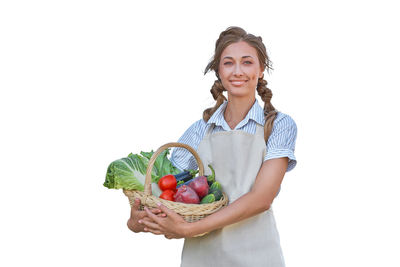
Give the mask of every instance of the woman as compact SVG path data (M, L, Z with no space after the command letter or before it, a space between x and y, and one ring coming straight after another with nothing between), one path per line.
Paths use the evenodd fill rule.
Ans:
M135 231L144 231L164 235L168 238L185 238L182 256L182 266L285 266L271 205L280 188L285 172L294 168L296 164L294 152L297 128L295 123L291 117L275 110L270 101L273 93L266 87L267 83L263 78L265 70L271 69L270 62L261 38L247 33L239 27L230 27L221 33L216 43L214 58L205 69L205 73L211 70L215 71L217 78L211 90L216 103L214 107L204 111L202 119L194 123L183 135L178 142L186 143L195 148L205 166L212 165L216 173L216 178L229 198L229 205L217 212L197 222L187 223L177 214L161 205L159 210L137 211L139 201L132 209L132 215L128 222L128 227ZM186 149L176 148L170 157L173 164L182 169L192 169L197 168L194 158ZM265 104L263 110L255 97L256 90ZM211 232L201 237L192 237L205 232ZM228 99L222 94L226 90ZM210 174L210 170L206 169L206 174Z

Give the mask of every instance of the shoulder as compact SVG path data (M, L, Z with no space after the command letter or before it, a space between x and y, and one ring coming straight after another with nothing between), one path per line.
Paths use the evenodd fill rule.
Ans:
M207 124L204 120L205 119L200 119L196 121L191 125L194 127L200 129L200 128L204 128L208 125Z
M206 132L207 124L203 119L201 119L196 121L190 125L179 139L178 142L187 144L195 148L195 150Z
M183 134L178 140L179 143L183 143L188 145L192 147L196 151L203 137L206 130L207 124L203 119L199 119L201 120L196 121L189 126ZM193 155L187 150L179 147L174 147L172 153L171 157L170 159L173 165L178 168L182 170L187 169L197 169L197 164L195 159Z
M297 126L293 118L287 114L280 112L278 112L277 116L274 122L272 131L270 136L267 142L267 153L264 159L265 160L276 158L289 157L288 166L286 171L290 171L296 166L297 162L294 152L295 152L296 141L297 135Z
M207 123L202 119L199 119L190 125L190 127L186 130L185 134L196 134L196 135L200 134L205 131L207 127Z
M275 119L271 133L267 141L267 146L270 150L273 149L290 149L294 150L295 145L297 136L297 126L293 118L287 114L278 111L277 117Z
M273 128L271 134L279 134L283 132L284 131L289 131L295 133L297 133L297 125L295 121L291 116L287 114L282 112L278 112L273 124Z

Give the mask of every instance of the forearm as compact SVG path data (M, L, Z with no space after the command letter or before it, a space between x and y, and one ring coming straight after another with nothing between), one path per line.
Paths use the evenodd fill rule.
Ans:
M279 189L287 167L288 162L288 158L278 158L264 162L258 174L251 191L245 194L223 209L199 221L187 225L185 236L193 236L214 230L235 223L253 216L269 209Z
M238 199L229 205L217 212L208 216L202 220L192 223L188 224L188 227L186 235L187 237L191 237L206 232L212 231L248 218L258 214L269 209L271 203L265 203L265 196L261 197L257 194L253 192L249 192Z

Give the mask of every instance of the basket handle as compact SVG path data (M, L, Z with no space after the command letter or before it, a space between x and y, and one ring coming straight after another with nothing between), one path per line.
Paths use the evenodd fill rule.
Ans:
M199 175L202 176L204 175L204 167L202 162L197 152L190 146L183 143L171 142L173 143L168 143L162 146L156 151L154 153L150 159L148 165L146 173L144 189L144 191L146 195L150 195L152 194L151 187L151 173L156 160L159 155L166 149L172 147L180 147L184 148L188 150L192 153L195 158L199 168Z

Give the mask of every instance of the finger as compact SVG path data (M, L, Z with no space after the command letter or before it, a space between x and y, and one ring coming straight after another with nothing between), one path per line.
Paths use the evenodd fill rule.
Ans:
M144 209L146 212L148 217L154 221L154 222L159 223L160 218L158 217L152 213L150 211L146 206Z
M138 198L137 197L134 201L134 202L131 208L131 215L132 217L135 213L135 212L139 210L140 204L140 199Z
M149 220L141 219L143 220L139 220L139 223L143 225L147 228L150 228L154 230L161 230L159 225L158 224L153 222Z
M140 211L136 212L136 217L139 219L145 218L149 218L146 212L147 211ZM156 214L156 216L161 217L166 217L166 214L162 213L161 214L161 210L152 210L154 211L150 211L154 214Z
M172 217L175 216L180 216L177 213L170 209L169 209L165 206L160 203L158 205L162 212L163 212L168 216Z
M152 229L145 227L144 230L146 232L150 232L157 235L162 235L165 233L160 232L162 231Z
M153 214L158 214L162 211L158 208L154 208L150 210Z
M135 209L139 209L140 205L141 202L139 198L135 198L135 200L133 206Z
M147 211L137 211L135 212L136 218L140 219L144 218L148 218L148 216L146 212ZM160 216L161 212L161 210L157 209L153 209L151 210L150 211L150 212L157 215L158 216Z
M138 220L141 219L148 218L148 216L146 212L144 211L139 211L135 214L137 214L137 218Z
M146 222L157 223L151 219L152 218L146 217L140 220L141 222L144 221Z

